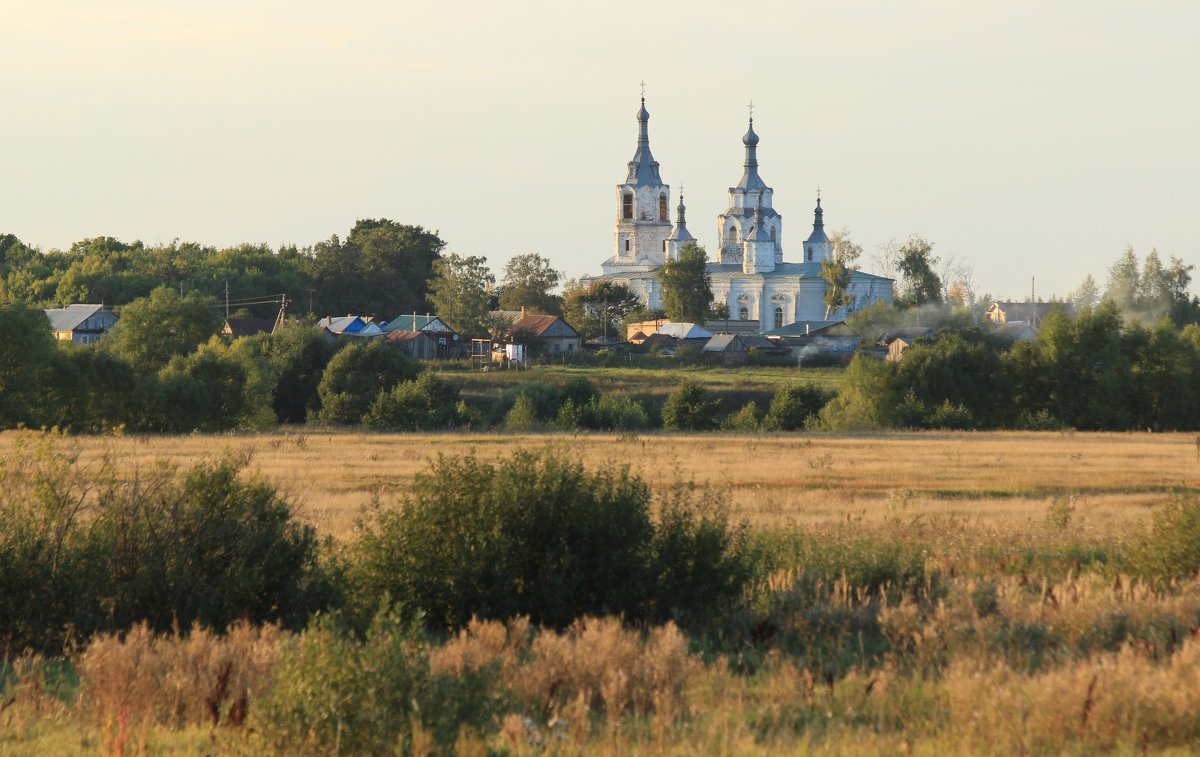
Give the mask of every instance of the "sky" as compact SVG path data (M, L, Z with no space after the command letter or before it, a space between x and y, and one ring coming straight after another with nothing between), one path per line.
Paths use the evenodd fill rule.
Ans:
M1070 294L1090 273L1103 285L1106 270L1128 246L1200 266L1200 6L1193 0L864 0L763 2L535 2L330 0L6 0L0 7L0 229L46 251L97 235L155 244L177 239L221 247L245 242L305 246L349 231L357 218L385 218L438 231L450 252L485 256L498 275L513 254L539 252L568 277L595 274L613 251L616 191L636 146L638 100L644 80L652 150L675 202L683 185L689 230L712 251L717 246L717 218L741 174L748 105L753 100L761 176L774 190L785 259L799 261L819 186L828 230L844 229L863 248L866 271L882 246L917 234L933 243L935 256L970 270L977 293L1001 299Z

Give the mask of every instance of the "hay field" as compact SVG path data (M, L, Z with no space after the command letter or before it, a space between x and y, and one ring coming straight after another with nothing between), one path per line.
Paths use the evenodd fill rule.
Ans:
M108 452L126 474L164 461L181 467L228 452L240 457L292 499L301 515L323 532L342 539L352 534L359 508L377 495L386 501L403 494L411 479L439 455L474 454L490 459L502 458L517 449L556 447L591 465L626 464L653 487L667 487L680 480L712 485L727 495L735 514L755 527L812 529L851 519L858 523L885 525L901 515L908 521L925 519L1018 534L1024 524L1041 524L1054 499L1068 498L1077 523L1099 536L1118 534L1147 515L1148 509L1178 487L1200 491L1200 435L1176 434L918 432L869 435L742 434L374 434L301 430L260 435L155 437L71 437L62 443L77 448L84 463ZM0 455L10 450L18 432L0 433Z

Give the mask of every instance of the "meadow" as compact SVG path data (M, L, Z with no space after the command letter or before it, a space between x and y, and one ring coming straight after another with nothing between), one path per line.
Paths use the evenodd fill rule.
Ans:
M355 543L364 505L393 506L439 456L503 462L516 450L554 450L594 469L623 464L658 493L686 481L709 489L755 537L757 569L741 600L700 632L664 625L629 627L614 619L583 619L561 631L533 628L519 619L472 623L446 636L428 635L393 617L380 617L363 640L348 640L320 620L298 634L269 625L161 636L143 630L84 642L63 660L10 655L0 700L0 753L210 753L614 754L1192 754L1200 740L1200 584L1186 560L1200 559L1200 438L1193 434L992 433L784 434L370 434L307 429L260 435L66 437L85 468L108 454L129 478L164 461L181 468L225 453L239 459L290 498L297 516L340 545ZM1146 568L1165 553L1185 572L1167 576ZM0 434L0 455L10 455L17 434Z

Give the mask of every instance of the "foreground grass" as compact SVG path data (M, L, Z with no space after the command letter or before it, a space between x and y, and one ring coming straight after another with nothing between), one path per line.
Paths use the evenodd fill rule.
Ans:
M1200 490L1200 452L1195 435L919 433L870 436L582 435L393 435L285 433L263 436L73 439L84 459L108 452L133 469L163 458L184 466L231 448L292 494L304 516L344 542L353 539L354 517L369 497L397 497L436 454L505 458L513 448L565 447L590 466L621 459L653 487L691 479L724 489L736 513L754 524L761 554L757 578L740 602L689 638L670 625L632 630L611 619L590 619L560 634L515 622L474 624L453 637L430 637L390 617L366 640L347 639L329 622L293 635L269 626L161 637L135 630L123 638L95 638L61 662L16 656L0 676L0 754L326 754L330 753L495 754L1190 754L1200 740L1200 582L1148 583L1130 578L1126 566L1140 526L1171 492ZM0 435L0 454L7 454L13 435ZM394 703L397 679L411 686Z

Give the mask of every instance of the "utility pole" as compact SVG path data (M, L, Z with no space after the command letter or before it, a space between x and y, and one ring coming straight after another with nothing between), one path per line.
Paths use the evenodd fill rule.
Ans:
M310 315L313 311L313 295L316 289L312 288L308 288L307 290L310 296L309 309Z
M225 312L226 320L228 320L230 315L229 310L229 285L228 281L225 281Z

